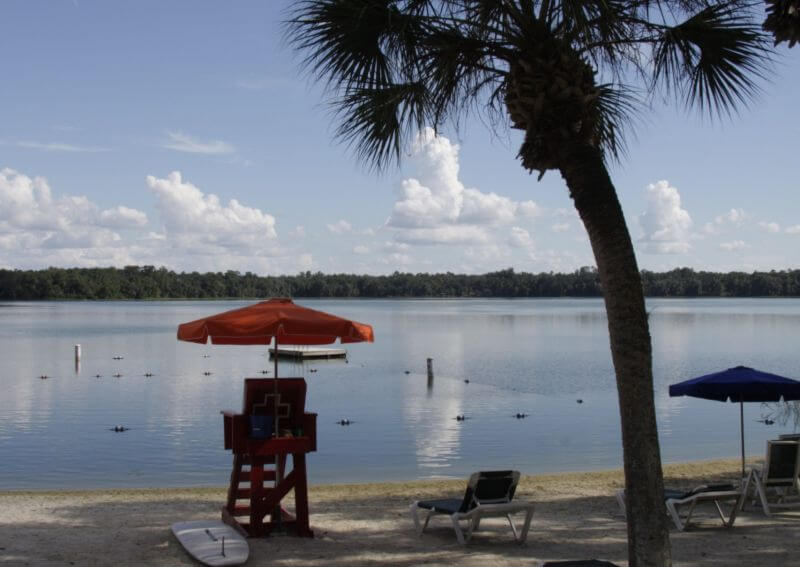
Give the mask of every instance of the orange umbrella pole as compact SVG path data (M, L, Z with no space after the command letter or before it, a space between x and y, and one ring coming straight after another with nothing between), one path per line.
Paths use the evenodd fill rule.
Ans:
M273 390L274 398L274 407L273 411L274 415L274 428L273 433L275 438L279 438L279 432L278 401L278 343L278 335L280 328L280 326L274 335L274 392Z

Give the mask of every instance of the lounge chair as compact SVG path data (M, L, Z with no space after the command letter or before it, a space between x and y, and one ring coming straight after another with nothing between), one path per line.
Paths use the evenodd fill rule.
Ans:
M753 486L761 503L765 515L771 515L771 508L783 508L800 506L800 500L796 499L800 495L800 481L797 476L800 472L800 446L797 441L785 440L767 441L767 451L764 468L751 468L747 477L743 491L746 496ZM739 509L744 507L744 498ZM796 500L791 501L792 496Z
M525 542L534 510L533 502L512 501L520 476L519 471L484 471L474 473L470 476L464 496L460 499L449 499L418 501L412 503L410 510L417 532L421 535L426 528L431 517L437 514L446 515L450 517L458 542L462 545L469 541L474 531L478 529L482 518L489 517L507 517L516 542L521 544ZM525 512L525 521L519 534L512 518L512 514ZM424 523L420 522L419 513L422 509L427 511ZM466 535L462 529L461 522L467 522Z
M689 491L684 491L665 489L664 498L666 510L678 530L683 531L687 529L690 523L692 515L697 505L704 502L713 502L723 525L728 528L732 527L735 521L737 512L744 498L744 491L731 484L700 485ZM617 500L624 516L626 510L624 489L616 494ZM720 503L726 501L733 501L733 505L726 517ZM681 516L680 507L689 505L688 512L685 517Z
M536 567L618 567L616 564L602 560L590 559L592 560L571 560L540 563L536 563Z

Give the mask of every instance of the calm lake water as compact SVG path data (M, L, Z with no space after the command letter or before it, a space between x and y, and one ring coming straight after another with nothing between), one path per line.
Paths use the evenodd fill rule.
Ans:
M374 325L376 343L347 345L348 362L280 363L279 376L304 376L308 382L307 410L318 412L318 452L309 455L310 483L335 483L444 477L462 478L478 468L515 468L527 473L617 468L622 464L618 408L602 301L590 299L536 299L532 300L297 300L301 304ZM176 341L177 324L253 302L53 302L0 304L0 489L226 485L232 456L223 449L221 409L241 410L242 378L272 368L264 347L206 346ZM663 459L670 462L739 455L739 412L736 404L668 397L668 384L741 364L797 378L800 374L797 341L800 331L800 299L711 299L707 300L648 300L653 341L656 400ZM763 456L766 440L793 429L793 423L768 425L758 421L766 411L759 403L744 406L748 455ZM433 357L435 379L432 389L427 387L426 360ZM78 342L82 348L82 364L76 372L72 351ZM111 431L116 424L131 428L122 434ZM353 421L349 427L335 424L342 417Z

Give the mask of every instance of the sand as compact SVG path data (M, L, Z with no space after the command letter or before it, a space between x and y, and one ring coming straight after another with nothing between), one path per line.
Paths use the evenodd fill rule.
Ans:
M485 520L467 547L458 544L446 517L434 518L424 536L416 536L407 508L414 499L463 495L464 481L425 481L401 483L311 486L309 496L314 540L283 536L249 540L252 553L247 565L302 566L422 565L473 566L538 565L544 561L597 558L627 566L626 526L613 495L622 485L622 471L525 476L516 497L536 502L536 511L526 545L516 545L506 524L499 520ZM171 566L195 565L169 531L173 522L201 519L218 519L226 489L215 488L74 491L68 492L0 492L0 565L46 566L137 565ZM688 532L670 531L674 565L776 566L800 564L800 510L765 517L758 506L748 506L738 517L732 529L723 528L712 506L695 511L698 524ZM708 482L729 481L737 477L738 460L725 460L666 466L666 485L681 488Z

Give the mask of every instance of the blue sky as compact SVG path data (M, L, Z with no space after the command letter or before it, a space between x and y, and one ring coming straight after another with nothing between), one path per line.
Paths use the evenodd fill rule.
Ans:
M355 162L352 153L332 139L333 125L320 88L299 71L298 58L284 44L280 25L287 2L114 2L79 0L4 0L0 7L4 31L0 36L0 268L159 265L182 271L250 271L260 274L292 274L302 270L379 274L403 271L480 273L510 267L520 271L568 271L594 263L586 236L558 173L550 171L540 183L516 162L518 133L494 135L478 120L469 121L458 131L422 132L400 168L376 175ZM780 48L775 73L758 101L732 120L714 122L672 107L655 105L629 139L629 156L611 170L643 269L663 270L679 266L716 270L796 269L800 260L800 190L797 103L800 93L800 49Z

